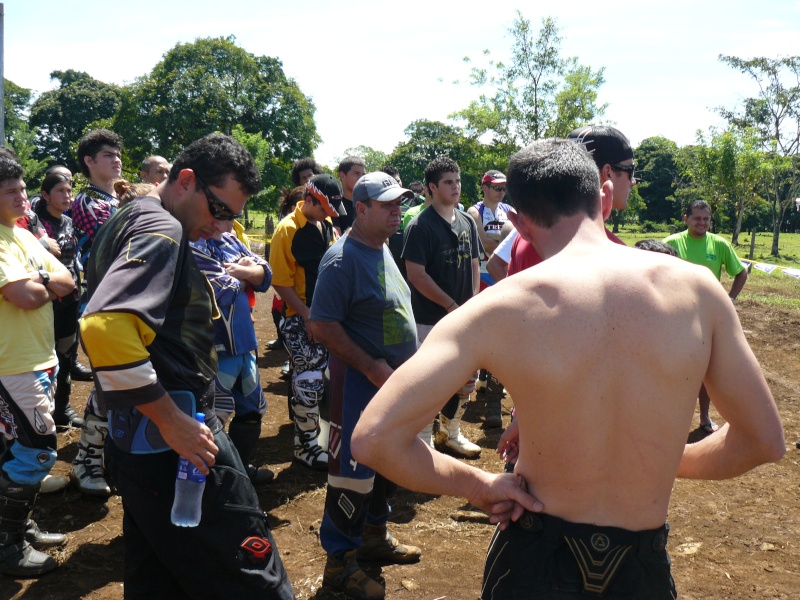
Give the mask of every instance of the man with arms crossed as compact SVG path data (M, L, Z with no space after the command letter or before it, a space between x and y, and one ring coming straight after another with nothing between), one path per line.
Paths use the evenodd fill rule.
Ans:
M776 405L728 298L707 270L664 256L611 243L603 231L603 220L610 208L612 183L600 187L596 165L580 146L565 140L540 140L511 157L507 188L518 215L514 219L519 235L529 239L545 260L535 268L501 281L440 322L417 353L384 385L362 415L351 442L356 460L380 467L395 483L429 493L459 495L492 514L492 521L500 524L488 552L481 598L541 597L600 597L624 590L633 598L659 599L676 597L666 547L668 529L665 522L674 477L721 479L736 476L762 463L779 460L786 449ZM429 450L415 435L457 384L479 367L488 368L502 380L515 400L519 425L519 454L514 474L490 474ZM687 446L686 437L700 381L704 381L727 424L703 441ZM505 315L499 323L479 319L489 311Z
M710 206L704 200L690 202L683 219L687 226L687 230L667 237L663 241L675 249L681 259L707 267L720 281L723 264L729 276L734 277L729 294L731 301L735 300L745 285L748 275L746 270L729 242L720 236L709 232L711 216ZM700 421L700 428L708 434L713 433L719 426L709 418L710 400L706 387L702 385L699 393Z
M319 291L312 306L309 326L315 336L330 352L331 391L330 458L325 511L320 531L320 540L328 555L322 586L341 591L351 598L385 598L385 587L362 571L359 563L410 563L420 560L420 548L401 544L386 530L390 510L388 498L395 486L372 469L353 460L350 450L350 439L361 412L391 373L415 352L417 339L409 291L384 241L400 226L402 200L413 197L413 193L401 187L391 175L376 171L362 177L353 188L355 220L349 233L327 251L321 263L318 284Z
M82 343L92 363L98 395L108 408L111 443L105 447L109 472L123 500L126 598L295 598L256 494L242 462L213 410L213 381L217 366L212 318L217 313L209 285L194 260L188 241L212 237L227 222L239 216L248 197L260 190L260 177L249 153L237 141L221 134L210 134L190 144L175 160L168 180L116 212L99 231L87 272L90 299L81 322ZM179 454L207 476L200 524L195 527L175 527L170 521ZM195 412L205 413L205 424L195 421Z
M17 162L0 156L0 324L0 437L10 442L9 449L0 456L0 574L16 577L35 577L53 570L58 566L54 558L38 550L65 544L65 536L58 534L42 534L30 516L42 482L56 462L57 435L53 415L53 397L58 361L55 350L53 300L71 293L76 288L71 274L30 232L15 225L18 219L25 216L27 205L26 186L23 180L23 169Z

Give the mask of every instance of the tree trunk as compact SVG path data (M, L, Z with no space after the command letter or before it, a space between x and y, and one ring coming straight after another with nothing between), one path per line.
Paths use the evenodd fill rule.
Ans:
M740 246L738 239L741 230L743 217L744 207L744 203L742 199L737 205L737 218L732 237L731 243L735 246Z

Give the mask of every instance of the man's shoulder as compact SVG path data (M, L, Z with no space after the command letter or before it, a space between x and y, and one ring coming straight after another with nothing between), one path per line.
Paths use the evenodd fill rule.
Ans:
M683 231L678 233L672 234L663 239L663 242L668 244L671 242L676 242L679 240L683 239L687 236L688 230Z

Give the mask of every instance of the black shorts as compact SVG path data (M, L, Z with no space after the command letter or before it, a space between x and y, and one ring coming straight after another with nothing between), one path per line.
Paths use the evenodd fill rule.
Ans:
M481 600L495 600L540 598L556 600L578 598L673 600L677 595L670 571L670 559L666 550L669 525L654 530L638 531L569 522L553 516L526 512L518 521L502 531L498 528L493 537L487 554Z

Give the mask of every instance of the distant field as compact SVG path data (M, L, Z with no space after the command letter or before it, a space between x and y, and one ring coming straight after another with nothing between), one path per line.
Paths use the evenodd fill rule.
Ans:
M754 268L749 273L748 280L740 297L770 306L779 306L800 311L800 280L787 276L776 270L769 274ZM781 258L769 256L773 237L767 233L759 233L756 238L756 242L753 261L800 269L800 234L781 234L780 239ZM627 244L632 245L637 241L643 239L663 239L668 234L662 233L652 233L648 234L630 233L623 230L617 235ZM750 244L750 233L740 235L741 246L734 249L742 259L748 259ZM722 283L726 289L730 288L732 278L723 272ZM730 240L730 234L723 236Z

